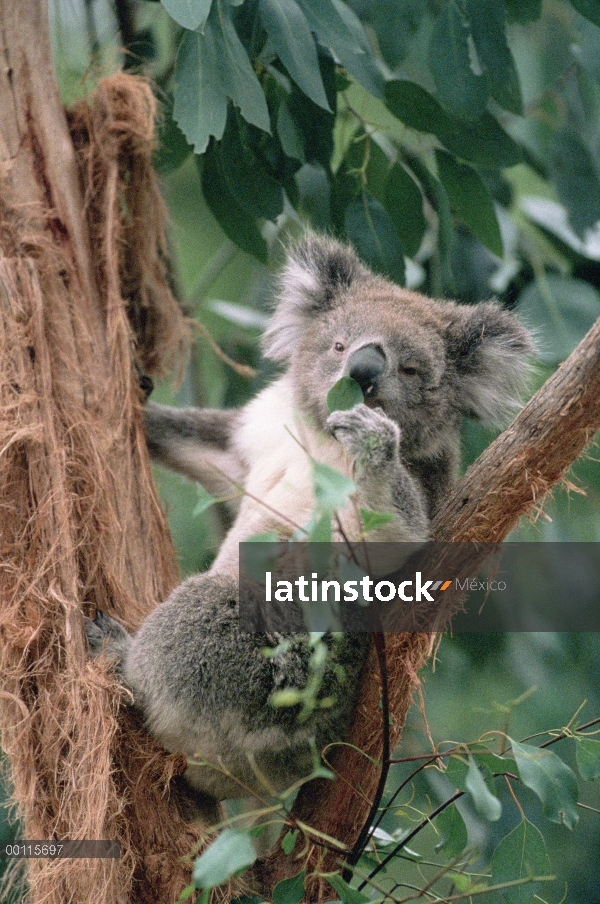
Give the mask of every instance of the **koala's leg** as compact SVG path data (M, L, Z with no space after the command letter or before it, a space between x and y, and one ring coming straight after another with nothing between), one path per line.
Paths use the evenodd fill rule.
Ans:
M208 491L218 496L228 495L235 491L234 484L243 482L246 469L235 448L234 433L238 418L238 411L171 407L148 402L144 409L144 419L148 447L152 458L167 467L204 485Z
M354 465L354 477L357 484L359 506L375 511L389 513L396 516L393 522L369 535L369 539L393 541L419 541L427 539L428 523L425 495L418 482L409 472L400 457L400 427L380 410L361 404L349 410L333 412L328 419L327 424L332 434L345 449Z

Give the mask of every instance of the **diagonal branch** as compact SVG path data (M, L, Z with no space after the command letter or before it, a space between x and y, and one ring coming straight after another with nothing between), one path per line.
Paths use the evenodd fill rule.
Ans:
M436 517L432 529L433 541L501 542L522 516L540 506L548 493L592 440L600 425L600 318L569 358L533 397L511 425L486 450L461 479ZM311 783L301 790L291 816L352 847L368 813L369 805L377 786L382 750L379 673L373 649L366 667L364 682L348 747L343 748L334 765L341 778L334 782ZM432 635L397 633L387 637L388 671L392 746L398 744L411 701L418 671L431 653ZM302 862L285 856L277 844L260 867L259 878L266 894L282 879L295 874L306 864L309 870L336 868L338 856L313 845ZM324 880L315 880L305 898L313 904L332 898L334 893Z

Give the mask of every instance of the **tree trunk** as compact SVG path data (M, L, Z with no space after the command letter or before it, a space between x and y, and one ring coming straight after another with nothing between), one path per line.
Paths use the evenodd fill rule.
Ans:
M185 326L164 280L163 213L151 168L154 101L145 82L119 75L104 83L90 109L82 107L72 118L74 145L55 81L45 0L0 0L0 24L4 53L0 77L0 520L0 711L2 743L11 760L14 789L26 839L119 839L122 859L29 860L30 902L112 904L119 902L174 902L190 873L179 861L199 837L182 819L168 793L169 776L185 766L178 758L165 756L127 713L119 717L121 694L112 677L88 658L83 629L82 605L104 608L134 628L178 581L176 559L153 484L144 440L135 354L145 366L155 364L148 332L179 349ZM139 327L134 335L128 313Z

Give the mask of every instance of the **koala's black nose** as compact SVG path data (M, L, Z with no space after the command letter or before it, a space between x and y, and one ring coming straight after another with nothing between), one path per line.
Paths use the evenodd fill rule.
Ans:
M370 390L372 394L382 373L385 369L386 361L385 355L381 347L375 344L364 346L353 353L349 358L347 371L348 375L358 383L365 394Z

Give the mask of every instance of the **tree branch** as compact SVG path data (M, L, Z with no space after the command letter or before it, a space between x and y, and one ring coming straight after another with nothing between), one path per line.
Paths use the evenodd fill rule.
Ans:
M540 508L546 495L589 444L600 427L600 318L571 355L528 403L509 428L494 441L459 481L433 522L431 538L435 541L499 542L505 538L521 516ZM382 752L379 675L376 655L372 649L348 746L343 748L334 763L339 780L305 785L298 797L290 816L352 847L368 813L381 770L371 761L381 762ZM413 633L390 633L386 640L388 663L392 747L398 744L411 702L418 671L430 655L433 635ZM285 856L278 843L257 870L263 891L267 895L278 881L296 874L304 865L310 870L337 868L340 856L313 845L301 861ZM314 880L305 899L315 904L336 896L324 880ZM352 747L364 751L360 756Z

